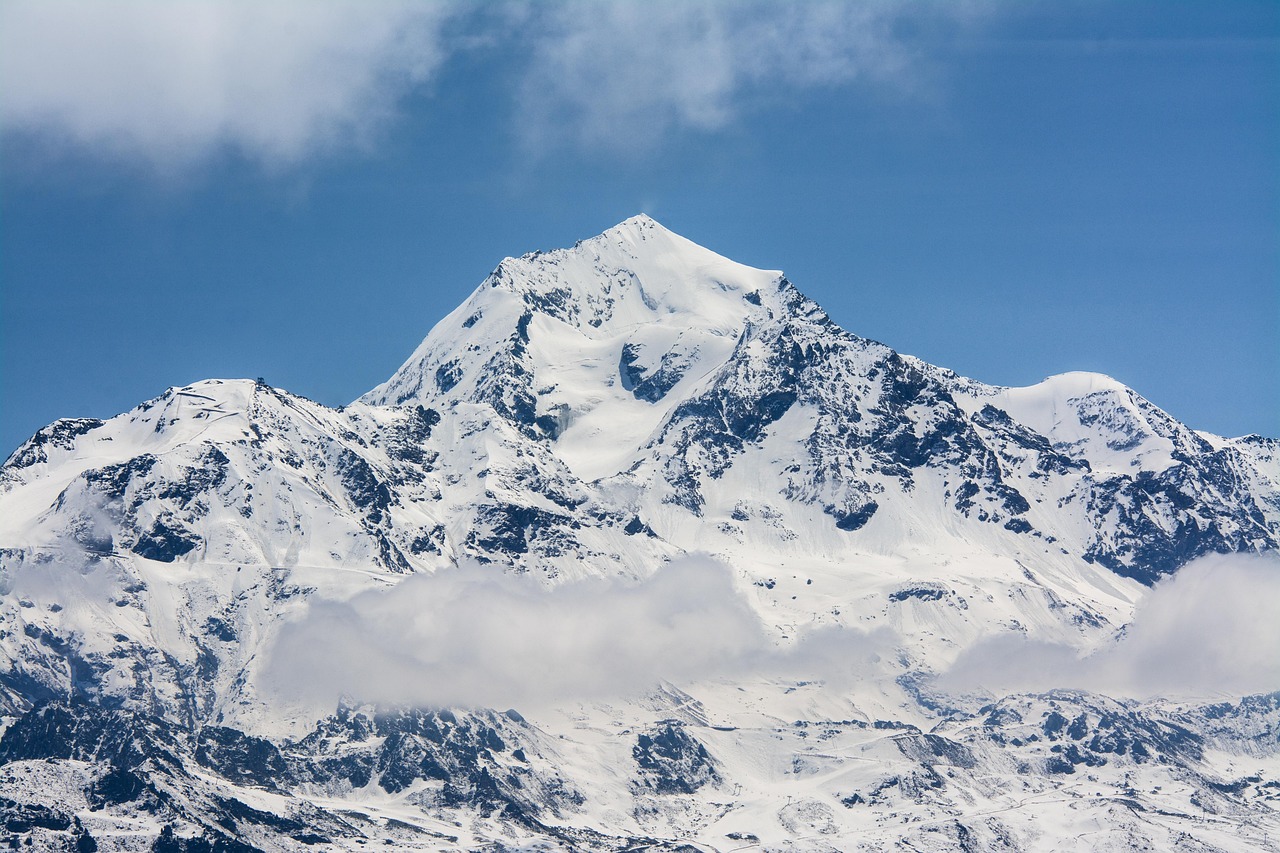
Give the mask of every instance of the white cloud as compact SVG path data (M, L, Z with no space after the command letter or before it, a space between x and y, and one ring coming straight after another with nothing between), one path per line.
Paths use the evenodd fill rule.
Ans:
M734 584L729 568L705 556L686 556L660 567L653 575L641 581L587 580L546 588L528 578L477 565L407 579L392 589L361 594L349 602L313 602L302 619L285 626L270 652L266 683L282 698L330 708L341 698L396 704L520 707L638 694L666 681L686 686L703 679L754 676L785 679L820 679L841 690L885 671L896 639L887 632L869 635L852 629L831 628L812 632L786 648L780 645Z
M512 64L521 81L512 92L515 133L533 152L564 145L620 151L656 146L672 133L717 131L740 118L754 93L784 94L809 87L843 85L866 79L904 81L917 60L897 30L905 18L918 24L962 16L962 6L860 2L777 3L741 0L694 3L662 2L466 3L461 0L263 0L114 0L0 0L0 122L5 132L104 156L173 168L187 166L228 148L270 165L290 164L336 146L368 144L395 113L406 94L430 82L451 56L461 50L488 49L492 57Z
M303 618L285 627L271 652L268 682L283 698L330 706L343 696L375 703L517 707L635 694L666 680L686 687L709 678L817 679L839 693L900 672L895 651L902 639L887 630L868 634L849 628L826 628L805 633L789 644L780 644L734 585L732 571L707 557L687 557L670 563L642 582L591 580L544 588L530 579L480 565L410 578L392 589L365 593L347 602L314 601ZM1216 556L1196 561L1153 589L1119 639L1084 659L1075 648L1010 636L968 649L936 685L943 690L1006 693L1077 687L1114 696L1202 697L1271 691L1280 685L1280 560L1256 557Z
M1001 637L968 650L939 681L940 688L956 690L980 688L997 693L1042 690L1061 687L1086 689L1117 696L1146 697L1156 695L1184 697L1245 694L1280 690L1280 562L1273 557L1217 555L1199 559L1157 585L1139 605L1133 619L1114 642L1084 658L1070 647L1029 641L1019 637Z
M0 8L0 119L6 131L50 137L88 150L172 166L193 162L226 145L267 163L288 163L334 143L362 142L393 112L398 98L411 87L425 82L446 58L440 30L455 10L450 3L389 0L328 2L224 0L94 2L90 0L8 0Z
M526 577L507 575L499 569L477 566L409 578L391 590L365 593L346 603L315 602L304 619L285 627L271 655L271 679L284 694L331 704L344 694L368 701L439 705L521 706L533 702L581 699L644 690L664 679L682 681L733 671L764 653L768 646L761 622L734 588L728 570L706 558L685 558L662 567L650 578L634 583L598 580L567 583L548 590Z

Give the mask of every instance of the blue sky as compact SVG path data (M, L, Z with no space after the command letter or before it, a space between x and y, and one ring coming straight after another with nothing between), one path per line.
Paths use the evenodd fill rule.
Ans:
M328 404L344 404L389 376L439 318L461 301L503 256L569 245L642 210L695 241L750 265L782 269L845 328L987 382L1025 385L1062 370L1096 370L1114 375L1193 427L1226 434L1280 433L1280 4L1089 2L591 4L91 3L8 1L0 11L0 456L57 416L111 416L172 386L210 377L254 376Z

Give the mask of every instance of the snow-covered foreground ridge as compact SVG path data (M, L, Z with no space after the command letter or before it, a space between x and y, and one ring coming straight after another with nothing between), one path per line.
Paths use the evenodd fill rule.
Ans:
M347 407L332 409L257 382L212 380L176 389L110 420L57 420L16 450L0 472L0 707L9 717L0 752L0 804L9 834L72 849L90 836L100 849L324 849L386 840L405 849L860 849L1127 849L1141 839L1166 849L1263 849L1278 835L1277 696L1238 694L1279 688L1248 638L1278 572L1264 557L1182 584L1180 569L1205 555L1270 554L1280 541L1280 467L1275 439L1196 433L1108 376L1068 373L1027 388L989 387L842 330L780 273L749 268L719 256L639 216L569 249L505 259L390 379ZM1176 603L1207 590L1241 598L1240 617L1186 623L1234 643L1217 667L1191 666L1194 648L1160 641L1180 623ZM1172 699L1110 699L1135 671L1171 674L1128 683L1132 694L1181 693ZM1052 665L1090 651L1108 667ZM1041 661L1035 682L998 679ZM1151 662L1172 647L1189 659ZM1025 664L1005 668L993 649Z

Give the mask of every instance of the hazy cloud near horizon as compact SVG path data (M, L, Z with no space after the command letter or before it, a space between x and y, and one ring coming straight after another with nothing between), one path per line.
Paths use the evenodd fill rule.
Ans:
M512 58L521 71L510 109L518 138L533 153L562 144L614 150L653 146L676 131L706 132L723 128L744 113L747 94L761 87L784 92L870 80L906 80L915 60L896 26L904 19L937 20L967 16L972 2L940 8L920 3L830 2L780 4L741 0L701 3L464 3L457 0L354 2L207 0L165 4L156 0L9 0L0 6L0 124L6 133L60 143L70 150L169 170L190 166L225 148L273 167L295 164L318 152L373 143L401 108L405 95L432 85L449 59L460 52L489 49Z

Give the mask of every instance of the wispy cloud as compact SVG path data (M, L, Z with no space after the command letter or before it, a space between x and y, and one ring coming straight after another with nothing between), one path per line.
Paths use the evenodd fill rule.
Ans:
M871 2L774 3L751 0L722 0L704 3L564 3L548 12L534 41L532 61L521 91L520 124L527 144L537 149L565 142L620 150L651 147L676 130L717 131L739 118L749 95L763 91L775 93L862 81L902 81L913 60L910 48L895 30L905 17L935 14L920 5Z
M871 2L777 3L741 0L688 3L591 2L474 4L453 0L331 0L327 2L226 0L117 0L8 0L0 6L0 124L6 132L107 157L171 167L188 165L228 149L269 165L297 164L313 154L374 141L410 93L430 85L452 55L479 47L514 64L520 80L508 105L518 140L534 153L565 146L623 152L659 145L674 134L714 132L742 118L756 94L775 96L809 88L909 79L917 58L901 25L956 17L958 5Z
M966 651L940 680L942 689L961 690L983 689L997 694L1058 688L1080 688L1111 695L1143 698L1155 695L1184 696L1241 695L1280 689L1280 561L1272 557L1217 555L1195 561L1155 587L1140 604L1133 619L1114 642L1083 658L1074 648L1013 637L993 639Z

